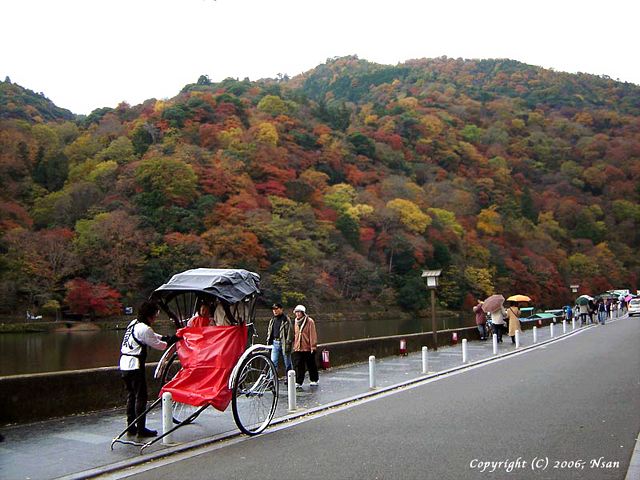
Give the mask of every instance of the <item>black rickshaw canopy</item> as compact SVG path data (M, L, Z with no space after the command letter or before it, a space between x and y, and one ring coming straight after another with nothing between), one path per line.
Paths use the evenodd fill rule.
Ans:
M229 303L236 303L253 294L259 293L259 284L260 278L258 274L242 269L223 269L197 268L173 275L169 281L156 289L151 297L162 296L164 292L187 291L201 291L215 296Z

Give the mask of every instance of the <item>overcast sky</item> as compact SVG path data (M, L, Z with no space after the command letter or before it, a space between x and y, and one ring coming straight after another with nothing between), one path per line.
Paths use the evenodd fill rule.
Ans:
M9 76L13 82L47 96L59 106L84 115L99 107L114 107L122 100L134 105L148 98L170 98L204 73L216 82L228 77L258 79L285 73L292 77L325 62L327 58L354 54L369 61L394 65L409 59L446 56L456 58L509 58L559 71L591 73L640 84L638 17L640 2L629 0L391 0L43 0L2 0L0 30L0 81Z

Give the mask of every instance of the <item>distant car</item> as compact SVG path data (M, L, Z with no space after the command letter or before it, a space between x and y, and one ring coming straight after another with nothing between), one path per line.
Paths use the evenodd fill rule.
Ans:
M640 298L634 298L629 301L628 308L628 312L629 316L638 315L640 315Z

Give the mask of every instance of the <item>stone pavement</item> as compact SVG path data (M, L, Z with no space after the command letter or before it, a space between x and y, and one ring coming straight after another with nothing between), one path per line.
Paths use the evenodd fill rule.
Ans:
M210 408L204 411L193 424L182 427L173 434L174 445L164 446L161 441L150 447L141 456L139 447L119 444L110 449L111 440L124 428L125 416L123 409L104 411L29 424L5 427L1 430L6 439L0 446L0 478L6 480L68 478L87 478L241 434L235 425L230 406L225 413ZM277 410L272 425L365 396L437 375L452 369L464 368L470 363L487 361L494 358L492 340L468 342L468 363L462 364L462 347L460 343L428 352L429 374L422 374L422 352L415 352L408 355L376 359L376 390L369 389L369 364L362 363L320 371L320 386L311 388L306 382L297 394L297 410L293 413L288 412L287 391L282 381ZM527 330L522 334L520 349L516 350L508 335L498 347L498 355L502 356L525 350L533 344L533 330ZM148 415L147 426L160 431L162 427L162 414L159 406ZM537 343L552 341L549 327L538 328ZM555 339L563 336L561 324L555 324ZM566 336L579 332L578 326L573 333L569 323ZM51 401L56 401L55 392L51 392Z

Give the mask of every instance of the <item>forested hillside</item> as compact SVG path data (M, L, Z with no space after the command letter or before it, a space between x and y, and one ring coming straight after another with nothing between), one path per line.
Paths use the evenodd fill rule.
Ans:
M8 313L27 306L48 314L61 306L77 313L107 314L138 301L175 272L194 267L244 267L261 273L265 301L304 302L319 308L336 299L422 310L427 300L421 269L443 268L438 298L449 309L468 308L475 298L495 293L527 293L538 306L557 306L570 299L569 283L579 283L587 291L638 287L640 202L640 87L600 77L559 73L509 60L422 59L389 67L348 57L332 59L303 75L256 81L228 79L214 84L205 75L169 100L148 100L140 105L98 109L86 117L71 117L41 96L5 81L0 86L0 249L1 310Z

